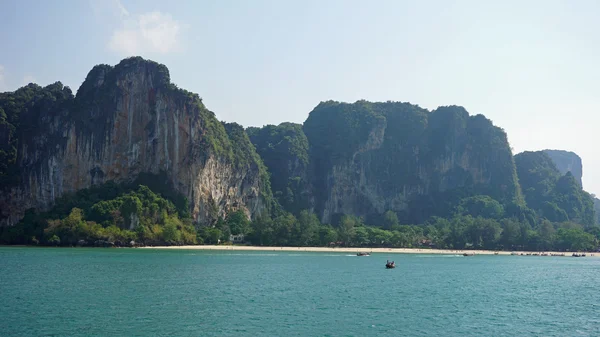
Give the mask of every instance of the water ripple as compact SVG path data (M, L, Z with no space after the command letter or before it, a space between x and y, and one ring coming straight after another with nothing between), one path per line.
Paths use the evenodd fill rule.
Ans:
M592 259L493 257L456 258L452 255L400 255L374 254L368 258L334 259L347 254L299 253L247 253L96 249L56 249L0 248L0 297L3 301L0 311L0 335L6 336L361 336L600 336L600 319L597 315L600 297L596 289L599 262ZM387 270L382 266L389 257L399 264L395 270Z

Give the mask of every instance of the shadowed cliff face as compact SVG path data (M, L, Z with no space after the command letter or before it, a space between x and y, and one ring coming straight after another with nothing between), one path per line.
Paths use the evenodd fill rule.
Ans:
M251 127L246 130L248 134L265 164L271 173L270 178L273 194L284 209L297 215L303 210L312 210L314 206L313 192L311 188L308 167L309 161L308 146L308 140L302 130L302 125L291 123L282 123L278 125L268 125L261 128Z
M60 102L26 109L21 114L20 120L36 121L17 128L18 146L16 165L19 173L13 184L4 184L0 197L0 225L16 224L27 208L48 209L59 196L111 180L118 182L132 181L142 172L157 174L164 171L173 187L188 199L192 215L198 222L206 222L230 209L242 209L250 216L261 212L266 208L261 193L262 184L259 164L253 156L251 160L242 160L234 154L231 142L224 128L204 106L198 96L177 88L170 82L167 67L139 58L129 58L113 68L105 65L93 67L74 99L72 95Z
M568 151L560 150L543 150L552 160L556 166L556 167L563 175L569 172L573 175L578 183L582 186L582 160L576 153Z
M432 112L407 103L373 103L360 101L353 104L323 102L313 110L304 125L304 130L310 143L310 156L314 188L316 192L316 208L324 222L332 222L338 214L350 214L367 217L380 214L391 210L401 215L402 221L419 223L431 216L449 211L460 198L476 194L485 194L503 203L522 202L511 151L504 132L481 115L471 116L461 107L441 107Z

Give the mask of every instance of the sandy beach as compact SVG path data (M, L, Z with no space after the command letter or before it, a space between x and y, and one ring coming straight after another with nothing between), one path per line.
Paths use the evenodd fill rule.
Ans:
M269 247L230 245L187 245L185 246L153 246L141 247L145 249L166 249L189 250L209 250L232 251L266 251L271 252L275 251L290 252L296 252L300 251L304 252L351 253L363 252L378 253L407 254L439 254L448 255L468 253L473 253L476 255L510 255L514 252L504 251L478 250L458 250L436 249L402 248L355 248L337 247L333 248L327 247ZM523 255L536 253L560 254L565 254L565 257L571 257L571 252L551 252L551 251L537 252L513 251L518 255ZM586 257L600 257L600 253L596 254L592 253L586 253Z

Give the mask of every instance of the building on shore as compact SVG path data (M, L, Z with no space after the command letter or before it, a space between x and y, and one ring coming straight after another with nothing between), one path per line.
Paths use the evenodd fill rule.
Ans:
M242 234L238 234L240 235L230 235L229 240L231 243L238 244L244 243L244 235Z

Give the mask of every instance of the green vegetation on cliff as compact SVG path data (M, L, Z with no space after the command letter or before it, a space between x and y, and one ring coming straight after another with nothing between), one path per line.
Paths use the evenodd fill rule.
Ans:
M589 227L596 225L596 220L593 197L584 191L570 171L562 176L552 160L546 152L539 151L537 152L524 152L515 156L515 161L521 186L528 206L533 209L543 218L556 222L571 221Z
M128 186L115 184L111 182L104 185L78 191L75 195L67 195L59 199L56 206L48 212L37 213L33 210L29 211L20 223L12 227L1 227L0 243L11 244L84 245L129 245L131 240L141 244L152 245L193 244L197 243L196 232L186 209L178 209L173 202L162 197L143 185L133 184Z
M290 123L283 123L277 126L269 125L259 128L251 127L246 130L258 153L268 168L270 175L271 187L277 200L283 208L297 215L303 209L310 208L310 188L308 180L308 167L309 163L308 148L308 141L302 130L302 125Z

